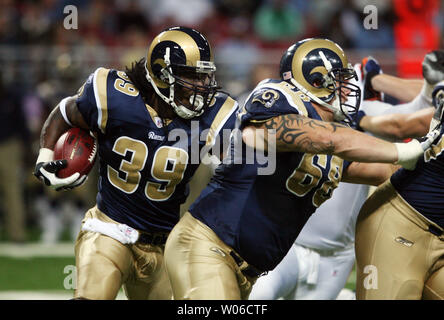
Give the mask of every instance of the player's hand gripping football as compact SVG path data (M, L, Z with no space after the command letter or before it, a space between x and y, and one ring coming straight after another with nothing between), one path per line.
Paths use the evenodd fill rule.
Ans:
M70 176L65 178L61 178L57 177L57 171L66 167L67 165L67 160L53 160L53 151L49 149L41 148L39 154L35 168L34 175L46 185L53 189L57 191L71 189L77 187L81 185L86 181L87 177L86 175L80 176L80 173L77 172Z

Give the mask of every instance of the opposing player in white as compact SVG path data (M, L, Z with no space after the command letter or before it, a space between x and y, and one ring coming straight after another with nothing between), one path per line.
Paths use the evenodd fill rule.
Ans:
M249 300L273 300L277 299L294 300L314 300L355 299L354 292L343 289L355 262L354 244L356 219L362 205L368 196L370 186L344 183L340 183L330 199L323 204L309 219L290 250L278 266L266 275L259 278L253 287ZM428 84L425 80L408 81L387 75L383 75L377 61L372 58L364 58L361 64L355 66L359 78L358 83L364 93L361 97L368 99L361 101L361 118L371 118L364 115L378 116L396 113L410 113L431 107L431 89L435 83ZM375 83L380 81L387 93L397 98L403 96L403 92L416 93L416 97L412 94L413 100L395 106L379 101L378 92L372 91L371 80L377 76ZM426 67L435 60L432 53L426 56L423 63Z

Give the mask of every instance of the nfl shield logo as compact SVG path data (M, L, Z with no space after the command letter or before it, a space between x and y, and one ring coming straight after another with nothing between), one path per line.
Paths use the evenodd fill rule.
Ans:
M163 122L161 118L160 117L156 117L154 118L155 122L155 123L158 128L162 128L163 126Z

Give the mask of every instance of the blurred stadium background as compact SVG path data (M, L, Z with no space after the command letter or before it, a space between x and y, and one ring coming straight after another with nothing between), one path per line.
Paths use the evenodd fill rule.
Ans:
M72 283L70 267L74 265L73 245L82 215L95 201L96 173L92 172L87 184L71 192L53 193L42 187L32 174L38 149L39 135L44 120L61 98L75 93L90 73L100 66L122 70L133 61L143 57L152 38L166 26L181 25L197 28L208 37L212 45L218 69L218 81L235 97L241 99L260 80L267 77L277 77L278 64L283 51L294 42L307 37L327 37L339 43L346 51L352 63L359 62L364 56L372 55L378 59L386 73L407 77L421 77L421 62L425 52L443 47L444 23L444 6L442 0L169 0L76 0L32 0L24 1L0 0L0 177L1 190L0 223L0 299L69 299L72 295ZM377 10L377 29L367 30L363 25L367 15L363 8L372 4ZM67 5L74 5L78 14L77 29L66 29L64 23L70 12L63 12ZM352 273L347 287L354 289L354 277Z

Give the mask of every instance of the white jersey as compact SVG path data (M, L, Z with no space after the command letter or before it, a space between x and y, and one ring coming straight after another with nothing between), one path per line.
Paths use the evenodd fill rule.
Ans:
M369 186L363 185L344 183L342 181L334 191L332 197L327 201L321 205L309 219L296 240L296 244L311 248L322 250L342 249L348 246L354 242L355 226L357 216L362 205L368 196Z

